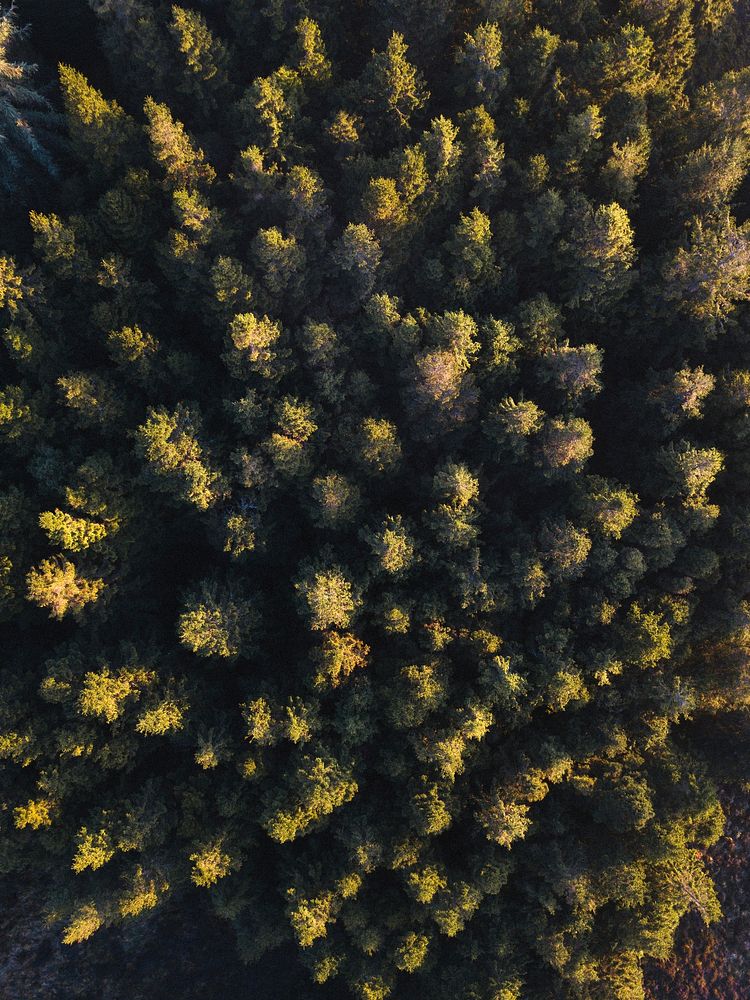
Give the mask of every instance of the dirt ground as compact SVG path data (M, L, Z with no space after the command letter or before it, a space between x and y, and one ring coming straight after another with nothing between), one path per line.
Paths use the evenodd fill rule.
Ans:
M649 968L647 1000L748 1000L750 996L750 793L734 790L724 796L723 804L727 817L726 835L710 852L710 865L722 905L723 919L712 927L706 928L697 915L689 914L679 932L676 951L672 960Z

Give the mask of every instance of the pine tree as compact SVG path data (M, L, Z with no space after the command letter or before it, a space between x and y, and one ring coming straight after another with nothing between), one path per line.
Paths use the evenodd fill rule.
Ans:
M171 27L184 68L181 90L189 97L205 104L207 110L214 106L216 100L228 85L227 66L229 55L223 43L214 37L201 13L173 5Z
M59 71L68 129L74 149L81 160L89 164L95 163L107 174L124 165L136 141L136 124L115 101L107 101L102 94L90 85L82 74L69 66L61 65Z
M205 160L203 151L195 147L181 122L175 120L166 106L157 103L150 96L146 101L144 109L148 120L148 134L155 159L163 168L168 186L175 188L188 188L204 184L209 184L215 179L215 171Z
M93 0L101 41L91 40L92 87L76 67L59 70L72 155L58 157L63 182L36 195L30 216L10 210L0 243L0 611L7 640L0 680L0 864L11 891L42 876L55 931L96 974L172 914L204 933L192 898L208 900L246 961L283 946L284 967L306 969L311 985L273 984L294 996L342 989L363 1000L421 997L470 1000L640 997L645 962L669 954L682 915L719 916L702 856L724 828L718 787L748 778L741 723L748 704L748 484L747 235L741 204L750 126L745 36L726 5L630 0L624 5L507 0L475 7L446 0L343 4ZM149 968L151 994L207 992L170 973L168 949ZM124 960L119 992L144 991ZM89 987L79 981L48 986L71 998Z
M0 7L0 189L5 197L22 188L33 178L34 171L54 177L58 177L58 167L49 148L55 141L55 135L59 130L60 121L49 100L33 87L32 80L36 67L24 62L14 62L12 51L14 44L25 36L25 30L18 27L15 18L15 8L12 4L9 8Z
M427 99L427 92L419 72L406 58L408 47L402 35L395 31L389 38L386 48L381 52L374 52L365 77L364 86L367 104L371 103L376 114L383 114L392 127L401 128L408 126L411 115L423 107Z

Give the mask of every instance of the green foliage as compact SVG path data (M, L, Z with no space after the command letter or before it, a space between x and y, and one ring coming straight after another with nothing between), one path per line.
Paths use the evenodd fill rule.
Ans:
M750 697L748 474L750 242L743 206L750 134L748 53L736 14L720 4L515 0L482 3L147 3L143 0L92 0L102 42L91 39L91 84L71 65L58 70L69 146L57 156L62 182L32 198L29 216L11 210L0 241L0 606L6 637L0 681L0 854L12 880L43 872L61 938L73 946L108 926L130 923L199 886L250 960L277 944L296 948L315 985L335 978L360 999L633 1000L642 994L642 961L669 953L681 917L690 910L713 922L720 910L702 855L723 831L716 787L748 774L740 748ZM46 102L28 88L29 67L11 61L18 32L9 13L0 14L0 184L45 161Z
M332 69L330 61L327 57L324 42L319 24L308 16L301 19L295 27L299 57L297 68L303 79L319 83L326 81L330 78Z
M562 256L569 256L569 280L570 290L569 303L574 306L586 305L595 312L610 307L623 296L631 281L631 269L636 257L633 241L633 231L626 211L615 202L595 209L590 205L582 204L577 212L570 238L561 245Z
M175 120L166 105L157 103L150 96L146 101L144 109L148 123L147 130L155 161L164 169L165 183L172 188L189 188L203 183L208 185L215 179L215 171L205 160L203 151L195 147L181 122Z
M87 903L79 906L65 928L62 939L65 944L72 945L86 940L102 926L103 922L101 915L93 903Z
M147 681L147 677L131 670L124 669L113 675L107 667L98 672L88 672L85 676L78 702L80 714L102 718L109 723L113 722L122 714L124 702L131 696L138 693L139 682Z
M194 863L191 879L198 887L209 887L228 875L232 867L232 858L222 850L220 843L205 846L205 847L190 856L190 861Z
M84 75L69 66L61 65L59 69L60 83L62 89L67 125L74 151L82 161L89 164L96 163L102 170L110 172L126 163L128 154L136 140L136 124L115 101L107 101L102 94L89 84Z
M734 310L736 302L750 298L750 235L747 227L737 227L732 219L725 216L705 226L701 219L695 219L688 247L681 246L665 268L666 298L680 300L680 306L690 318L707 327L712 332L721 327Z
M270 802L261 823L271 839L282 844L308 834L334 811L350 801L357 794L358 786L350 771L333 759L305 756L300 759L290 786L270 796Z
M408 47L402 34L393 32L384 51L374 52L365 75L365 105L371 104L374 115L382 115L387 123L402 128L408 127L410 116L425 104L428 95L418 70L406 57Z
M498 94L507 85L508 73L507 69L501 68L503 45L501 30L497 23L485 23L479 25L474 32L466 35L464 45L457 55L457 61L462 64L478 96L490 106L496 102Z
M205 463L203 450L197 438L197 428L200 424L193 412L180 403L174 412L152 410L146 422L137 429L136 438L138 450L153 471L154 476L164 480L164 485L158 488L175 491L177 495L204 511L221 496L222 482L220 474Z
M347 627L356 608L356 600L351 583L338 566L328 568L314 569L307 573L296 586L301 599L305 614L309 621L311 629L318 630L334 626L342 628Z
M79 873L88 868L95 870L99 869L111 859L115 853L108 834L106 830L91 832L84 827L79 832L77 838L78 844L72 865L73 872Z
M255 621L255 616L251 605L248 601L229 592L220 592L215 586L204 584L199 592L186 601L186 609L180 617L178 626L180 642L198 656L234 659L246 650L250 632Z
M63 557L44 560L36 567L29 571L27 578L28 598L40 607L48 609L51 617L59 619L68 614L79 615L88 604L96 601L105 587L105 582L101 579L86 578L79 574L75 565Z
M177 43L177 47L184 64L184 75L181 89L189 96L198 100L213 103L212 97L227 85L226 67L228 60L228 53L225 45L214 37L202 15L197 12L174 5L172 9L171 29Z
M13 61L15 45L24 38L27 32L16 24L16 8L12 2L9 7L0 6L0 191L5 199L27 187L35 174L58 177L58 166L49 149L59 128L60 119L47 98L33 86L32 79L37 67L24 62Z

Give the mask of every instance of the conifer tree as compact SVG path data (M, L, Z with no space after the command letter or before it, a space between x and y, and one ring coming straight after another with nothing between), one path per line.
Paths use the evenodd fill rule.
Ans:
M136 131L136 124L115 101L108 101L94 88L87 81L83 75L71 67L62 65L59 71L69 135L79 157L83 160L96 162L102 170L110 173L116 168L124 165L126 156L131 153Z
M14 61L13 49L17 41L24 37L26 31L17 25L15 8L12 3L10 7L0 7L0 189L6 197L25 186L29 180L28 168L34 168L42 174L54 177L58 176L58 167L50 147L59 128L59 118L48 99L34 87L32 80L36 67L24 62Z
M0 679L0 868L12 889L36 882L54 931L85 967L102 948L139 948L160 914L197 927L210 906L243 960L304 971L308 985L279 990L312 997L341 989L360 1000L603 1000L642 997L643 964L669 954L681 918L720 919L705 854L722 834L727 781L748 781L748 472L750 245L743 203L750 131L747 41L736 4L666 0L383 3L91 0L99 29L84 76L70 51L59 71L68 146L55 157L62 183L30 194L30 213L10 211L0 241L0 613L6 636ZM53 121L14 52L19 34L9 11L0 16L0 166L17 156L16 180L44 166L18 122ZM149 960L149 993L197 992ZM83 1000L84 984L52 991Z

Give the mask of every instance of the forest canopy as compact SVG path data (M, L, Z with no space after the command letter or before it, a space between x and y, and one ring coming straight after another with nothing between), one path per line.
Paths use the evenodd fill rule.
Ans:
M55 931L72 947L107 927L128 925L175 897L204 893L248 963L291 945L309 972L311 998L341 983L359 1000L639 1000L645 959L669 957L679 922L689 910L711 923L722 911L703 855L723 833L722 784L750 781L750 486L750 9L743 0L194 0L90 0L96 80L79 65L32 66L33 39L14 7L0 7L0 628L0 875L43 878Z

